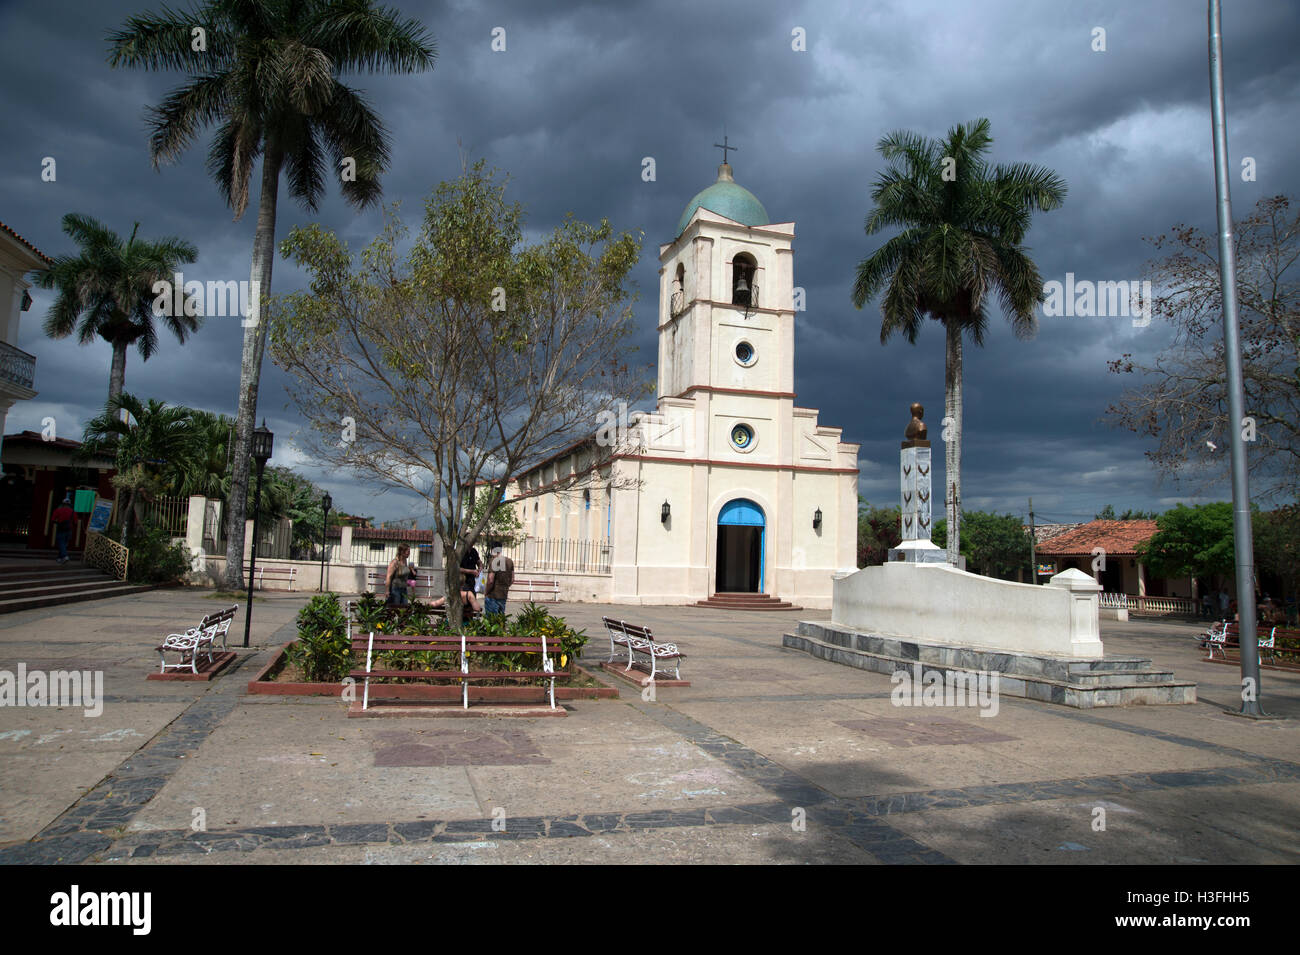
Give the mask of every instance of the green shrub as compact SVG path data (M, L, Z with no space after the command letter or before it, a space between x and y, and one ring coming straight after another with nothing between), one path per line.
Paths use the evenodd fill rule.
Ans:
M129 581L133 583L177 583L189 572L191 565L188 549L183 543L173 543L169 533L155 527L146 527L133 532L128 540L129 555L127 573Z
M288 651L289 660L303 670L305 678L311 682L341 682L352 668L353 656L348 631L348 620L334 593L314 596L300 611L297 618L298 640Z

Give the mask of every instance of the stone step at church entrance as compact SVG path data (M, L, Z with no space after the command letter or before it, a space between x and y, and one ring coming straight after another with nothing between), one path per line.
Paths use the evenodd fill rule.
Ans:
M696 606L718 609L756 611L797 610L803 609L766 593L738 592L720 592L712 595L706 600L697 601Z

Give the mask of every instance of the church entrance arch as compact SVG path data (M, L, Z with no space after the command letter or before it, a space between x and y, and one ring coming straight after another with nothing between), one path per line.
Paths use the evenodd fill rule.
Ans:
M717 534L716 592L738 592L763 593L765 516L761 507L749 499L736 499L727 503L719 512Z

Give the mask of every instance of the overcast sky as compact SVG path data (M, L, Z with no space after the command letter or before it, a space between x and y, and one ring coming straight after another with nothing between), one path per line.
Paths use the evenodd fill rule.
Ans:
M507 172L534 229L549 230L567 213L646 233L638 281L639 359L654 362L658 252L690 198L715 178L723 129L740 151L731 155L736 180L758 196L774 221L795 221L795 284L807 290L807 310L796 317L795 383L799 402L861 446L859 491L875 504L897 502L897 448L911 401L923 401L936 438L944 394L942 328L932 322L916 343L879 344L879 303L857 311L849 300L856 264L887 238L862 233L872 182L883 166L874 146L882 135L901 128L937 138L954 124L988 116L993 126L992 160L1047 165L1067 180L1070 194L1062 210L1037 215L1026 242L1045 279L1137 280L1152 252L1142 240L1183 222L1215 230L1205 6L1195 0L900 0L893 2L445 2L390 0L390 5L421 20L438 44L436 68L412 77L353 76L390 129L394 161L384 180L385 198L416 210L437 183L460 172L459 148ZM0 218L50 256L76 251L59 226L68 211L92 215L126 236L137 220L143 236L181 235L201 250L186 278L247 280L256 212L234 222L204 168L207 134L177 165L151 169L144 113L183 77L108 68L106 35L132 14L160 7L148 0L0 0L0 91L6 134L0 141ZM1101 419L1124 385L1105 365L1125 351L1150 360L1167 341L1160 324L1136 329L1129 318L1043 318L1037 339L1018 342L999 315L983 348L965 348L964 505L1024 515L1032 495L1038 521L1088 519L1105 504L1158 510L1192 497L1176 486L1158 483L1140 438L1109 428ZM1240 0L1223 4L1230 157L1256 159L1257 181L1232 180L1234 211L1240 219L1264 196L1300 193L1300 3ZM61 436L76 437L106 396L111 348L46 339L40 326L53 295L39 291L24 318L19 346L37 356L36 399L13 406L5 431L39 430L42 417L55 415ZM241 341L238 319L213 319L184 347L162 333L160 350L146 365L129 352L125 387L133 393L235 414ZM275 462L295 466L332 492L339 508L384 519L425 514L422 502L319 469L291 447L300 422L288 403L282 373L266 360L260 410L277 436ZM281 191L277 237L314 220L359 247L375 236L381 212L355 213L333 192L313 216ZM277 259L273 292L300 289L305 275ZM57 160L56 182L40 180L43 157ZM645 156L656 159L656 182L640 178ZM491 50L495 27L505 28L506 51ZM1097 27L1105 29L1105 52L1093 51ZM804 31L806 51L792 49L795 28Z

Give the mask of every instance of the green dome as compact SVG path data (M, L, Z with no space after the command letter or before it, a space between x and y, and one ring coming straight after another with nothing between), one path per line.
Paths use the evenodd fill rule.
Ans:
M680 235L697 209L703 207L715 213L750 226L764 225L771 221L761 202L750 192L734 182L730 165L724 162L719 168L717 181L698 193L688 204L678 222L676 234Z

